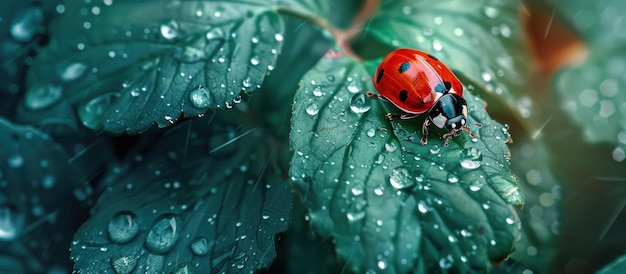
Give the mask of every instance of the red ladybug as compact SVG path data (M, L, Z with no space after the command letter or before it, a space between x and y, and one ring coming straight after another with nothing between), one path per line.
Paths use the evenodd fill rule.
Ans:
M427 144L428 127L431 123L441 129L445 128L449 131L441 137L445 139L445 147L453 136L457 136L463 131L467 132L473 139L477 137L469 129L467 123L468 110L466 102L463 96L463 86L459 80L448 67L435 57L425 52L413 49L397 49L388 54L382 61L377 69L372 81L379 94L367 93L372 98L380 98L391 103L404 112L403 114L387 114L388 120L401 119L413 119L427 111L428 115L422 126L423 137L421 139L421 145ZM474 124L480 128L480 124Z

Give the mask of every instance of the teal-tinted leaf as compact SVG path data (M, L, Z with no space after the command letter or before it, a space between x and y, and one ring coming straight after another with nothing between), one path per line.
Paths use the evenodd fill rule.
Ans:
M275 256L274 244L275 234L286 230L290 221L291 199L288 183L282 170L275 164L281 161L282 153L259 128L245 129L235 117L244 113L228 110L197 120L191 120L167 132L158 143L150 148L151 154L137 155L120 167L114 168L109 177L108 187L93 209L93 216L76 232L71 254L77 271L88 273L103 271L122 273L138 272L193 273L213 273L232 272L249 273L268 266Z
M620 11L626 10L626 2L619 0L586 1L582 0L552 0L543 2L553 3L555 12L560 16L573 25L584 40L589 42L595 46L607 47L622 46L626 44L626 35L623 30L626 28L626 22L621 17Z
M520 117L523 123L532 122L543 114L538 110L533 109L526 94L526 90L521 88L524 83L523 75L525 62L520 24L518 20L518 1L498 0L465 1L461 0L447 1L432 0L424 1L395 1L382 1L379 9L367 24L364 32L387 47L376 55L386 54L390 49L400 47L416 48L429 52L470 80L473 84L478 86L477 90L486 91L484 95L493 96L500 102L505 102L507 107ZM367 38L356 41L363 45L371 44L373 40ZM504 104L496 104L491 108L500 108Z
M509 168L509 151L505 143L509 137L505 127L491 119L485 111L483 101L467 93L471 122L480 122L484 126L478 132L479 138L472 140L466 135L454 138L448 147L444 147L439 132L432 130L428 145L420 145L422 119L400 122L390 122L384 118L388 111L399 111L380 101L371 101L361 93L373 88L363 65L334 52L328 55L303 78L302 85L295 96L292 121L291 144L295 152L290 171L291 179L308 207L311 224L320 236L334 238L338 254L348 263L349 268L357 272L369 270L405 273L409 271L431 272L436 269L455 271L484 270L490 260L500 260L510 252L519 228L511 205L523 205L523 197Z
M51 25L51 40L46 48L39 53L29 74L29 88L25 98L26 105L35 110L45 108L64 100L75 106L83 123L90 128L115 133L140 132L156 122L162 128L175 122L182 115L202 115L209 109L227 108L241 100L240 92L255 92L273 66L281 47L283 27L281 18L275 13L275 7L266 1L235 2L221 1L163 1L115 1L103 4L83 1L68 1L63 7L63 11Z
M622 255L622 256L618 258L597 272L595 273L600 274L616 274L625 273L626 271L626 255Z
M554 87L562 103L561 107L579 124L582 129L583 135L587 141L595 143L599 142L610 143L616 146L612 156L615 161L623 161L626 157L626 108L626 93L622 92L626 87L622 77L626 72L626 54L621 50L592 53L588 62L583 65L564 69L555 78Z
M60 268L62 272L69 272L69 264L67 248L72 238L65 231L73 231L77 226L75 218L70 218L70 214L75 214L79 211L72 207L72 192L79 182L79 172L68 163L70 156L47 135L34 128L16 125L0 118L0 265L0 273L44 273L53 268Z

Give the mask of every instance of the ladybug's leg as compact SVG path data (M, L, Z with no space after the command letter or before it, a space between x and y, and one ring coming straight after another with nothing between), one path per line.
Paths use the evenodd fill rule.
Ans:
M415 118L419 115L414 114L410 114L406 113L400 114L388 113L385 117L389 120L399 120L397 119L406 120Z
M471 138L477 138L478 136L470 130L469 126L473 126L472 125L479 127L477 128L481 128L482 126L482 124L478 123L472 123L463 127L463 130L469 134Z
M445 140L444 146L447 147L448 147L449 141L451 138L459 134L459 132L458 131L455 131L447 133L441 136L446 139Z
M381 99L379 100L386 102L390 102L385 97L379 96L379 95L369 91L365 92L365 95L372 99Z
M423 135L420 141L420 142L422 145L426 145L427 144L428 128L429 124L430 126L430 120L428 119L426 119L423 124L422 127L422 133Z

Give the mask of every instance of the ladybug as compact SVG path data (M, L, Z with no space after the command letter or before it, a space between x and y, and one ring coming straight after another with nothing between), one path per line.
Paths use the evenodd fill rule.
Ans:
M441 129L445 128L448 132L443 135L446 147L452 137L460 135L461 131L465 131L473 138L478 137L468 129L467 120L468 110L466 101L463 97L463 87L460 81L449 68L435 57L425 52L414 49L403 48L394 50L383 59L372 78L373 84L379 94L368 92L367 95L372 98L378 98L390 102L405 113L402 114L387 114L388 120L403 119L413 119L424 113L428 115L422 126L422 132L421 145L427 144L428 126L432 124ZM477 123L473 123L477 126L482 127Z

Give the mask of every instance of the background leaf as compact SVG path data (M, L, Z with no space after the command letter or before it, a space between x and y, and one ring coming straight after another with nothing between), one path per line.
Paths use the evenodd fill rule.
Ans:
M453 267L459 271L484 270L490 260L498 261L504 258L511 249L519 228L515 215L510 204L523 205L523 197L508 167L508 150L505 144L509 137L505 128L489 118L483 109L484 103L470 94L466 95L471 113L470 122L481 122L483 126L476 141L464 136L453 139L449 147L444 148L442 140L436 140L437 133L433 133L427 146L420 145L419 121L395 122L391 123L384 118L386 111L380 101L370 102L362 92L372 89L369 76L362 65L336 52L325 58L303 78L302 85L295 98L291 138L291 143L295 151L290 174L296 188L305 201L313 228L320 236L334 238L338 253L356 273L376 269L394 272L448 270Z
M168 131L150 153L134 156L121 166L112 169L106 190L93 208L94 215L77 231L72 247L72 257L76 264L75 270L86 272L107 270L122 273L137 271L175 272L188 271L196 273L251 272L268 266L275 256L274 245L275 234L285 231L290 223L291 197L283 172L275 163L285 162L275 146L256 146L252 139L269 141L261 129L254 128L250 129L241 128L234 116L237 112L230 110L198 120L190 121Z
M25 98L26 106L34 110L44 109L61 101L67 101L76 107L83 123L89 128L115 133L135 133L143 131L155 122L162 128L174 123L182 113L186 115L201 115L208 109L228 108L241 100L240 93L244 91L250 93L258 89L266 73L272 69L283 39L282 21L266 1L239 3L229 3L218 1L173 2L169 1L116 1L103 4L71 1L64 4L62 14L56 18L51 27L51 42L37 57L28 79L29 88Z
M2 146L0 156L0 273L43 273L54 270L68 272L69 262L67 248L71 240L70 235L64 232L75 230L81 220L73 215L81 211L73 197L73 190L79 185L82 173L68 163L70 158L67 153L46 134L31 127L15 125L8 121L0 118L0 142Z

